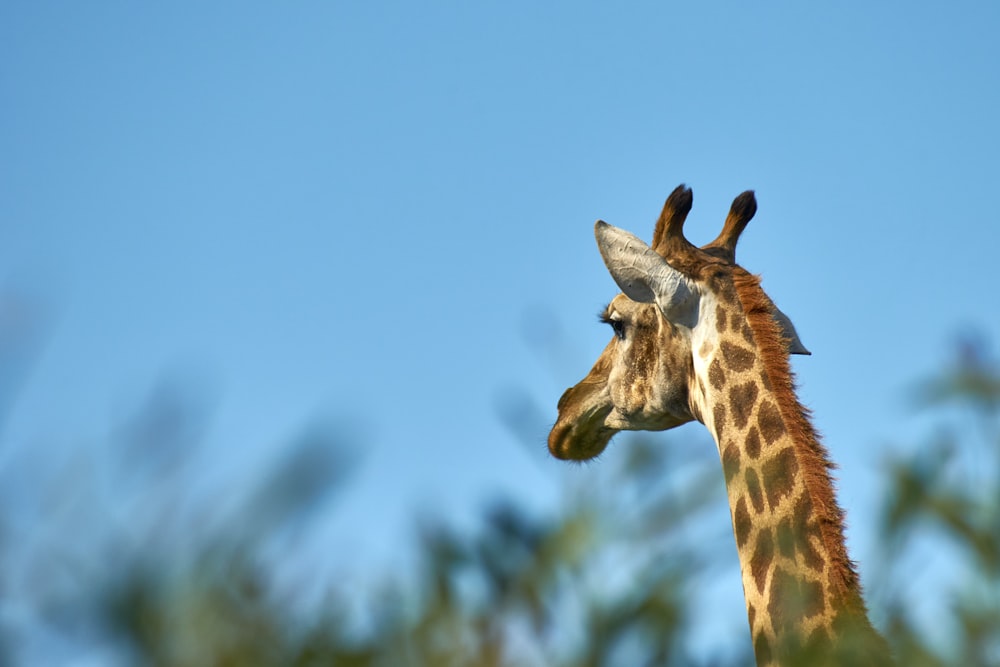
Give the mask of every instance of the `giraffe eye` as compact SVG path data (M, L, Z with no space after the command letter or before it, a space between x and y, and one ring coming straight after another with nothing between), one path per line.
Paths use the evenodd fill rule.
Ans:
M610 305L600 313L599 319L603 322L610 325L613 330L616 337L620 340L625 340L625 323L620 314L610 309Z
M620 340L625 340L625 324L623 320L617 319L609 318L608 322L612 329L616 337Z

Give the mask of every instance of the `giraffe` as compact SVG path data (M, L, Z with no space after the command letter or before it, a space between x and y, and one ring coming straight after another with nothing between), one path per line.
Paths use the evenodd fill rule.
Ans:
M549 435L548 450L559 459L586 460L601 454L614 434L622 430L667 430L696 419L707 427L718 446L732 520L754 653L758 665L882 665L892 663L887 644L869 622L859 579L844 542L843 513L836 501L827 453L811 423L809 412L798 402L789 354L808 354L791 322L761 289L759 279L735 263L736 243L758 207L752 190L736 197L718 238L699 249L686 240L681 229L693 202L692 191L682 184L668 197L656 225L651 247L632 234L599 220L594 229L602 259L621 290L600 316L614 330L612 338L587 376L564 393L558 403L558 418Z

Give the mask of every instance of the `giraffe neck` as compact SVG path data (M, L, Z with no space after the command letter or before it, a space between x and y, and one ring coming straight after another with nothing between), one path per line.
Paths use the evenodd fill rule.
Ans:
M741 293L742 309L717 308L714 314L716 338L700 347L700 400L694 411L709 428L719 447L741 568L744 593L757 664L886 664L889 656L883 641L869 623L857 574L847 554L844 541L842 512L836 502L827 455L794 391L793 380L779 332L764 304L747 304L746 294Z
M778 655L804 647L823 647L839 640L838 618L846 614L853 618L865 615L859 582L843 546L840 510L833 501L833 487L825 470L807 483L807 460L817 453L794 442L771 394L751 382L735 383L732 393L746 397L756 392L759 403L739 402L717 403L713 406L714 426L722 463L742 575L744 593L755 654L760 664L771 664Z

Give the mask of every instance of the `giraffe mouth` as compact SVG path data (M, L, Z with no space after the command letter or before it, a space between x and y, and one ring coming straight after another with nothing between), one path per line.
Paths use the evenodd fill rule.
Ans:
M592 405L574 414L564 414L573 410L561 410L559 418L549 434L548 447L551 454L561 460L589 460L602 453L615 433L619 430L606 425L606 420L612 409L611 404L605 405Z

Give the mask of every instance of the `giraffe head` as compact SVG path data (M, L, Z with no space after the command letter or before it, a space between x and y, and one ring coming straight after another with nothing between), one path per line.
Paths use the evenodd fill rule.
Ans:
M747 273L735 264L735 248L740 234L757 210L751 190L736 197L719 237L701 249L691 245L684 237L681 229L692 204L692 191L682 185L671 193L655 226L652 248L630 233L598 220L595 230L599 250L611 275L622 290L603 311L600 318L610 326L615 334L587 376L563 394L558 405L559 417L547 440L551 454L562 459L589 459L601 453L615 433L622 430L666 430L696 419L706 423L705 380L712 375L704 360L720 347L721 321L729 322L729 311L741 310L733 284L734 274ZM789 319L768 301L772 316L780 327L789 353L809 354L799 340Z

